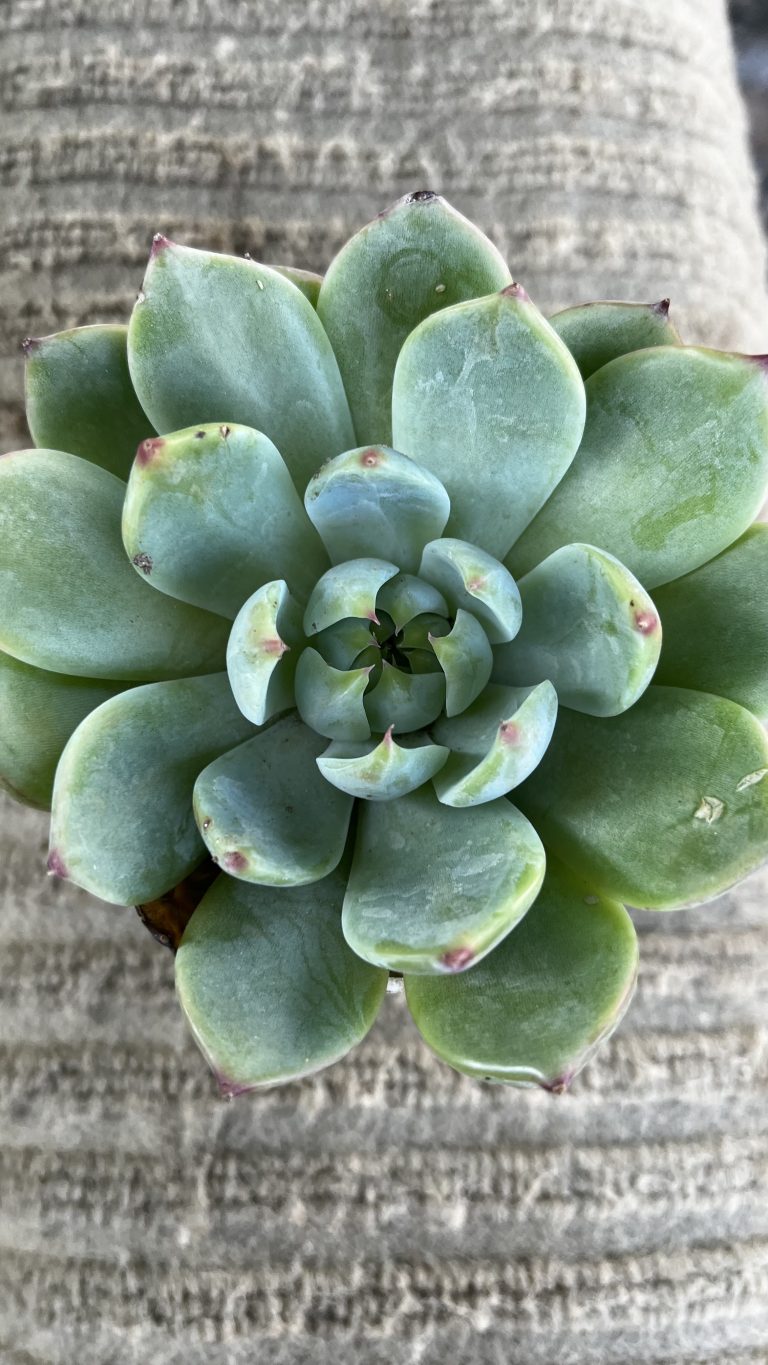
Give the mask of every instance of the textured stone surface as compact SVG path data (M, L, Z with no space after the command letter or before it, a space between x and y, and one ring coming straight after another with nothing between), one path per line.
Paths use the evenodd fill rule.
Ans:
M641 915L642 965L637 1003L620 1031L564 1098L479 1086L442 1067L423 1049L395 996L363 1048L336 1068L295 1086L222 1104L173 1003L171 955L155 945L132 911L106 906L44 876L45 817L0 805L0 1205L0 1360L16 1365L389 1365L393 1363L494 1365L765 1365L768 1355L768 919L765 876L709 908L667 916ZM219 0L13 0L1 8L4 125L0 153L0 386L5 446L21 428L16 337L73 322L122 317L139 285L151 233L159 228L190 242L322 267L343 236L403 190L434 184L492 233L535 298L547 307L600 294L673 298L686 333L720 343L768 351L763 249L722 0L480 0L476 3L230 3Z

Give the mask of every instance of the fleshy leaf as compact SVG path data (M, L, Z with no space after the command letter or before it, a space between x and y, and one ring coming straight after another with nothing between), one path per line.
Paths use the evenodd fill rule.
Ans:
M349 744L336 741L317 759L318 767L328 782L354 797L376 801L385 801L400 797L418 788L435 775L445 763L449 753L447 748L429 742L428 736L407 734L395 742L390 728L379 742L372 740L365 744Z
M317 633L343 619L359 617L376 622L376 597L380 587L398 572L396 564L377 558L362 558L339 564L326 571L318 581L310 597L304 616L304 629L308 635Z
M270 268L292 282L304 295L315 309L316 307L323 276L313 272L290 266L285 266L272 264Z
M0 649L43 669L86 677L137 681L204 673L223 667L229 623L222 618L154 592L137 574L126 557L120 533L121 509L126 486L111 473L84 459L63 452L39 449L13 453L0 460Z
M447 1063L470 1076L525 1087L536 1085L561 1094L621 1020L631 1000L637 975L638 947L633 924L623 905L595 894L591 887L551 861L537 902L505 941L474 970L450 980L405 976L406 999L416 1025L429 1046Z
M343 454L325 464L309 483L305 495L306 510L319 533L334 564L369 555L374 548L382 558L393 560L403 569L415 572L424 545L444 529L450 510L449 498L437 477L386 445L359 447Z
M339 920L345 880L337 871L310 888L294 887L274 891L220 875L191 917L175 959L177 994L186 1019L225 1096L301 1078L337 1061L366 1035L374 1020L386 988L387 974L361 961L345 943Z
M653 676L659 656L662 633L656 606L635 577L614 557L589 545L573 544L556 551L518 582L522 601L522 629L514 642L495 650L494 681L510 685L524 685L546 678L552 682L562 705L598 716L612 716L629 708L645 690Z
M393 388L393 444L439 477L450 498L449 536L461 538L499 558L505 555L568 469L580 443L585 417L584 387L574 359L519 285L512 285L501 292L463 303L425 320L406 340L397 360Z
M655 599L664 625L664 638L657 676L659 682L705 691L734 700L764 719L768 718L768 525L759 523L715 559L682 578L656 590Z
M323 751L326 742L292 715L279 720L237 748L222 755L201 772L194 787L194 816L207 846L215 861L226 871L246 881L281 887L312 883L328 875L337 866L343 854L352 807L351 797L328 785L318 770L316 761Z
M375 644L374 637L371 632L370 623L367 619L355 618L347 618L339 621L312 636L312 644L327 663L340 670L345 670L351 668L358 656Z
M328 268L318 299L318 313L338 359L359 440L392 444L391 402L392 380L398 354L408 334L427 316L450 305L498 290L511 281L509 270L497 250L481 231L434 193L421 191L405 196L349 239Z
M739 705L703 693L653 685L628 712L605 720L561 708L552 742L539 767L515 795L515 801L534 821L547 847L604 894L644 908L671 909L717 897L768 858L768 741L758 721Z
M49 868L103 899L118 904L140 904L155 899L179 883L202 860L205 850L193 818L192 791L196 776L214 757L253 734L253 728L234 705L226 673L136 687L106 702L84 720L69 740L57 769L53 795Z
M0 652L0 789L6 790L17 800L42 809L50 809L55 770L65 744L82 720L95 708L124 689L125 684L61 675L36 668Z
M233 619L248 594L272 579L285 578L296 595L305 599L329 563L321 543L307 517L289 473L277 449L266 436L247 427L225 424L194 427L142 443L129 478L122 520L124 546L137 571L145 575L151 585L172 596Z
M316 311L295 284L273 269L244 259L184 247L156 236L143 285L129 324L128 351L131 378L142 406L159 432L177 431L194 423L242 423L266 434L280 452L300 492L323 461L354 446L354 434L338 366Z
M293 684L301 637L301 614L284 581L279 580L262 586L246 601L234 621L227 648L227 669L233 694L240 710L253 724L261 725L277 712L293 705L294 691Z
M391 617L395 630L402 630L417 618L429 614L438 616L444 619L448 617L448 606L442 595L434 586L420 578L406 573L401 573L384 584L377 595L377 612L383 610Z
M154 432L133 390L127 360L127 327L115 323L76 328L23 342L26 361L26 417L33 441L37 447L64 450L93 462L123 479L127 478L138 444Z
M489 686L473 705L461 714L451 718L440 717L430 728L433 737L453 751L447 763L433 780L440 800L446 805L460 807L481 804L502 796L520 784L540 762L550 742L557 717L558 697L550 682L544 681L532 688L516 688Z
M482 692L491 676L493 665L493 654L487 637L480 623L469 612L459 609L456 614L454 625L448 634L431 637L432 647L445 674L446 686L446 712L449 717L465 710Z
M632 303L616 301L595 302L569 308L552 316L549 320L574 357L584 379L615 358L637 350L664 345L682 344L679 333L669 318L669 298L654 304Z
M571 469L505 561L517 579L560 546L577 540L600 546L617 557L649 590L698 567L732 543L751 524L761 505L768 480L768 376L762 363L752 358L686 346L667 346L638 351L610 362L587 380L588 415L583 441Z
M298 660L295 676L295 694L297 708L303 720L311 729L328 738L357 741L367 739L371 729L363 702L363 695L369 682L370 666L350 670L333 668L314 648L305 648Z
M443 708L446 690L445 679L441 673L407 673L383 660L379 679L364 698L364 707L371 730L381 733L392 727L399 733L419 730L433 722Z
M519 589L507 568L492 556L463 541L450 538L436 539L425 547L418 574L440 589L454 610L463 608L471 612L482 625L491 644L512 640L520 629L522 610Z
M476 809L452 810L442 805L427 787L391 802L366 803L360 807L354 856L343 912L343 930L348 943L362 958L396 971L425 974L463 971L481 959L505 937L536 898L544 875L545 853L534 828L507 800Z

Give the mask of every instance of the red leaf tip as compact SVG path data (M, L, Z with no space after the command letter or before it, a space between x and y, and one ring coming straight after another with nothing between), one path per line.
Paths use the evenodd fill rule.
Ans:
M159 232L153 235L150 253L150 260L154 259L161 251L173 245L173 241L163 234Z
M139 444L136 454L135 459L138 466L142 467L146 466L164 445L166 441L161 437L148 438Z
M47 870L50 875L63 879L67 879L69 875L68 870L60 852L55 849L51 849L48 856L47 863Z

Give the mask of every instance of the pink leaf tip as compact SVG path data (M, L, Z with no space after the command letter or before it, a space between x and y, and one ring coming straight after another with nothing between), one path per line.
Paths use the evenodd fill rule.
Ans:
M173 241L163 234L159 232L153 235L150 253L150 260L154 259L161 251L173 245Z
M48 856L47 863L47 870L50 875L63 879L67 879L69 875L68 870L60 852L55 849L51 849Z
M500 291L501 296L516 299L522 302L530 302L530 297L522 284L516 281L512 281L511 283Z

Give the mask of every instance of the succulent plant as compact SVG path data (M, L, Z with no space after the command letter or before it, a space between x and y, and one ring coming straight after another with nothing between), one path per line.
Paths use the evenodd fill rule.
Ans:
M626 905L668 910L718 896L768 855L768 526L753 524L768 485L768 376L765 359L683 345L662 304L592 303L544 319L486 237L436 194L415 192L351 237L321 277L177 245L158 235L129 326L90 326L26 342L28 419L35 446L0 461L0 768L5 786L23 801L52 809L50 871L115 904L181 903L187 921L176 955L177 994L195 1036L227 1095L305 1075L343 1056L371 1027L389 980L402 978L408 1007L427 1044L453 1067L481 1078L561 1091L622 1016L636 980L637 938ZM188 892L208 856L218 869L201 898Z

